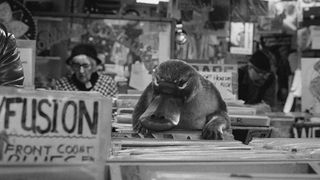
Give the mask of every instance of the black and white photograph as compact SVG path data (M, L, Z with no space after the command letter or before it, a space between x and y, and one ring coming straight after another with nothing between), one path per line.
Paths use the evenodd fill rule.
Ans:
M245 180L320 180L320 0L22 0L0 0L0 180Z

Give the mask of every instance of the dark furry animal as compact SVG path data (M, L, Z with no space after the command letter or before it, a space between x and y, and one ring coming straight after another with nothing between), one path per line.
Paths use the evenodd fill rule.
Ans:
M230 121L227 112L226 104L223 100L219 92L211 82L202 77L193 67L182 61L178 60L169 60L160 64L154 71L153 76L153 80L144 91L135 108L133 114L133 127L135 131L146 135L154 131L164 131L172 129L195 130L202 130L202 139L223 139L223 134L230 131Z

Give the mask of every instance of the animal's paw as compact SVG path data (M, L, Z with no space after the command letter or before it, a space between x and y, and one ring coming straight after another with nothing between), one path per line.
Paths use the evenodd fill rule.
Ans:
M218 116L214 117L203 127L202 134L202 138L204 139L219 140L223 140L224 138L224 131L226 130L227 124L226 126L226 121L224 117L216 117Z
M151 132L150 130L145 128L145 126L144 128L139 120L134 126L133 128L135 132L139 133L140 134L141 134L146 137L151 136Z

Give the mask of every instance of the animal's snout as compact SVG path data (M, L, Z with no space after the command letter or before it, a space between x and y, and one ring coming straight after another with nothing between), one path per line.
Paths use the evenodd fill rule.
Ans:
M143 114L141 115L139 120L144 127L151 130L158 131L163 131L171 129L177 126L179 122L180 118L180 108L182 103L180 99L169 96L164 95L160 95L160 96L155 97L149 106Z

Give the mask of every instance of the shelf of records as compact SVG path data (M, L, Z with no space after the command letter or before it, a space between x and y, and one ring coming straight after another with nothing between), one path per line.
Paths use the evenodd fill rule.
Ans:
M242 114L238 116L230 114L233 124L232 131L246 130L246 138L243 142L232 136L225 136L225 140L201 140L199 131L172 131L153 133L151 137L144 137L132 131L130 122L119 122L117 117L112 114L113 99L102 98L100 94L92 92L69 92L11 88L13 87L0 87L1 95L0 115L3 120L0 126L0 179L16 180L21 179L91 179L95 180L110 179L175 179L183 173L183 179L206 179L211 176L228 179L234 179L248 177L255 179L279 179L283 178L296 179L320 179L320 144L318 138L276 138L272 137L274 126L274 118L278 122L294 123L297 118L301 120L302 114L276 114L265 116L259 116L251 109L246 109L256 120L243 118L245 110L241 109ZM133 103L138 99L138 95L133 95L133 100L128 94L118 97L117 105L125 98L124 104ZM241 102L233 101L226 101L229 106ZM125 113L133 112L128 109Z

